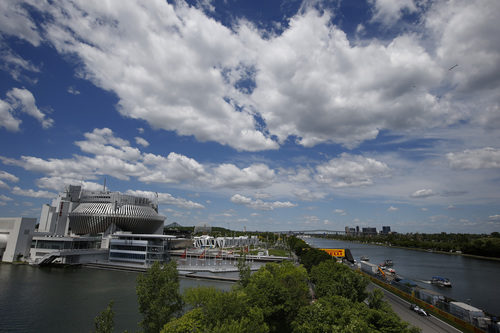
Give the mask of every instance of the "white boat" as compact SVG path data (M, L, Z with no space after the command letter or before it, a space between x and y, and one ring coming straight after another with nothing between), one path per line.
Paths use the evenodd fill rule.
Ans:
M448 278L444 278L439 276L433 276L431 280L431 283L439 286L446 287L451 287L451 283L449 279Z

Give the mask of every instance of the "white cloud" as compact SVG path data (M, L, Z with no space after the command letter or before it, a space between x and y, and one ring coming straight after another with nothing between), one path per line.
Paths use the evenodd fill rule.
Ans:
M500 221L500 216L498 213L497 215L493 215L489 216L489 220L492 221Z
M390 206L387 210L388 212L392 212L400 210L399 209L399 208L392 206Z
M195 181L200 180L206 176L206 172L204 166L197 162L196 160L183 155L172 152L165 158L164 156L151 154L144 154L143 161L146 166L150 166L153 168L148 172L140 175L139 180L147 183L152 182L173 183L177 183L188 180L195 182Z
M81 92L74 87L73 86L69 86L67 90L68 93L75 95L79 95L80 93Z
M46 115L41 112L36 105L34 96L29 90L25 89L14 88L7 92L7 99L13 109L22 111L38 120L42 125L42 127L46 129L51 127L53 124L53 120L46 117Z
M180 135L193 135L200 141L214 141L242 150L277 149L277 144L257 129L252 110L244 104L245 97L231 84L226 81L248 62L245 48L235 34L221 24L204 15L202 11L181 2L174 5L163 1L131 2L117 6L100 3L81 2L77 5L63 2L50 4L34 3L43 12L51 14L52 18L45 26L45 37L60 53L76 55L81 59L83 66L81 75L103 89L115 92L119 98L119 110L124 116L147 120L152 127L175 131ZM135 22L133 26L128 23Z
M5 128L10 131L18 131L21 120L14 117L14 112L23 112L33 117L39 121L44 129L50 128L53 124L53 120L40 111L36 105L34 96L28 89L13 88L6 93L6 101L0 100L0 126Z
M293 194L298 198L303 201L314 201L324 199L327 195L328 194L317 190L312 191L308 189L304 188L298 188L294 190L293 189Z
M217 187L236 188L261 188L269 186L275 176L275 172L266 165L264 164L253 164L248 167L241 169L233 164L222 164L214 168L213 173L214 178L212 184Z
M143 138L139 137L135 137L135 139L136 143L144 147L148 147L149 146L149 142Z
M317 166L317 173L315 178L318 183L324 183L336 188L345 187L371 185L375 177L381 177L386 176L389 172L389 167L384 163L371 158L367 158L359 155L351 155L343 152L339 158L332 159L327 163Z
M423 207L422 206L421 211L425 212L428 211L428 208Z
M432 189L422 189L416 191L410 195L413 198L425 198L436 195Z
M6 183L4 181L0 180L0 188L10 189L10 186Z
M5 171L1 170L0 171L0 179L3 179L10 182L18 182L19 180L20 179L16 176Z
M38 46L42 39L39 34L36 26L32 20L31 20L27 11L22 3L17 1L0 1L0 33L7 35L12 35L25 40L32 44L34 46Z
M0 127L4 127L6 129L10 131L18 131L21 120L18 119L13 116L11 112L12 109L10 104L2 100L0 100Z
M341 209L336 209L335 208L334 213L344 216L347 215L346 211Z
M1 194L0 195L0 200L5 201L12 201L13 199L5 195Z
M472 85L477 91L481 82L490 82L488 95L495 95L499 65L496 38L498 31L495 14L498 5L496 0L460 1L438 2L421 15L423 33L404 32L389 41L372 39L353 44L343 31L331 23L331 13L306 8L290 19L288 28L281 35L269 35L247 22L235 20L232 30L204 14L202 10L180 2L173 5L163 1L131 2L114 6L98 2L82 2L77 5L69 2L33 3L44 13L49 13L52 19L44 25L43 35L60 53L76 55L82 63L80 75L103 89L114 92L119 97L118 110L125 116L146 120L152 127L175 131L180 135L194 135L198 141L214 141L241 150L254 151L278 148L278 144L270 138L275 136L281 144L291 137L307 147L326 142L336 142L352 148L365 140L376 138L380 130L404 132L447 126L472 115L463 109L466 103L455 94L466 90L454 89ZM373 0L375 10L374 19L384 22L398 19L404 11L413 12L420 10L413 1ZM243 79L254 80L256 86L253 91L241 91L236 83ZM460 57L464 57L465 72L448 73L449 64L459 63ZM266 123L261 127L253 118L258 115Z
M11 192L16 195L23 196L38 198L53 198L57 196L57 194L55 193L50 192L46 191L36 191L32 189L25 190L15 186L12 190Z
M83 189L93 191L98 191L103 190L103 184L99 184L94 182L86 181L81 179L60 177L55 176L53 177L43 177L36 180L36 185L40 188L54 190L59 192L64 190L67 185L81 185Z
M40 69L31 62L25 59L18 54L14 51L5 43L0 39L0 58L2 61L0 64L0 70L3 70L9 73L14 80L19 81L24 80L31 83L36 83L38 79L34 79L29 76L24 74L24 71L32 73L39 73Z
M448 160L450 167L456 169L475 169L496 168L500 168L500 150L495 148L489 147L484 148L472 150L464 150L463 152L455 153L448 153L446 156Z
M417 8L413 0L368 0L374 7L374 13L372 19L373 21L381 23L388 26L396 23L402 16L404 11L411 12L416 12Z
M175 197L168 193L158 193L149 191L129 190L125 193L132 195L146 197L152 199L157 199L160 204L174 205L180 208L189 209L199 209L206 208L202 204L191 201L183 198L179 198Z
M258 210L267 210L265 211L273 210L277 208L287 208L296 207L297 205L292 203L288 201L287 202L273 201L275 202L267 201L263 201L259 199L255 200L251 198L238 194L236 194L231 197L230 201L236 204L244 205L250 208Z

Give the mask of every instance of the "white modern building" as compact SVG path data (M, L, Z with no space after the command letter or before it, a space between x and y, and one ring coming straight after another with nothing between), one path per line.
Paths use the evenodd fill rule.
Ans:
M131 231L135 233L162 234L165 217L158 214L158 204L149 198L126 195L119 192L104 191L91 191L83 190L81 186L69 185L64 192L60 193L57 198L53 200L51 205L43 205L38 231L56 235L66 236L71 234L84 235L110 234L116 231Z
M70 185L49 204L43 205L38 230L35 234L31 245L30 258L33 263L47 263L56 262L72 264L107 260L111 235L117 232L125 232L137 234L162 235L165 217L158 214L158 205L156 200L150 198L134 196L105 190L99 191L91 191L83 190L81 186Z
M12 218L0 218L0 257L1 261L10 262L21 260L25 260L29 255L29 250L37 220L36 218L14 217Z
M171 242L176 238L175 236L152 234L137 234L117 233L112 235L109 245L109 262L121 262L138 264L148 266L157 261L160 262L167 262L169 259L169 250L171 246Z

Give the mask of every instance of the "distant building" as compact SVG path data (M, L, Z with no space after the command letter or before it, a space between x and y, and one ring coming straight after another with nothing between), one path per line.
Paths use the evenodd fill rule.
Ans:
M19 260L24 260L29 257L29 250L37 220L36 218L15 217L11 218L0 218L0 261L11 262Z
M362 234L365 235L377 235L377 232L376 228L369 227L366 227L362 228Z
M356 234L358 235L360 233L359 226L356 226Z
M382 234L386 235L391 233L391 227L389 226L383 226L382 229L381 234Z
M356 234L356 230L357 229L353 228L347 226L346 225L345 230L346 235L354 235Z

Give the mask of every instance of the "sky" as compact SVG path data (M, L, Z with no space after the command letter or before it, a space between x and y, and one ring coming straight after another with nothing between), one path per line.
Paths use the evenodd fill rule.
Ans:
M500 0L340 0L336 1L296 0L102 1L0 1L0 216L39 217L42 204L51 202L68 184L82 185L87 190L109 190L150 197L158 193L160 214L167 216L166 224L174 222L187 226L203 223L238 230L282 231L293 230L344 230L345 226L375 227L390 226L393 232L491 233L500 229Z

